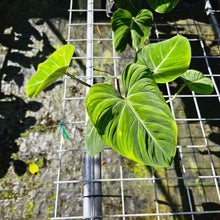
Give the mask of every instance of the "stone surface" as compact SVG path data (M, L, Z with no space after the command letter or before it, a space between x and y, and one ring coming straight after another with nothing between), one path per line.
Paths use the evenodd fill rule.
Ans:
M1 66L0 75L0 96L1 100L0 105L0 175L0 219L47 219L54 216L55 186L53 183L57 177L58 163L58 156L57 152L60 144L60 137L59 124L62 119L63 80L62 79L33 99L29 99L25 93L25 85L30 77L36 72L37 65L41 62L56 49L64 43L67 36L67 24L69 1L51 1L14 1L13 5L1 1L0 9L2 16L0 24L0 62ZM66 168L74 166L76 176L81 176L81 165L80 158L73 158L73 155L69 155L63 164ZM38 165L40 170L38 174L34 176L28 171L29 162L34 162ZM67 203L64 208L68 210ZM76 193L73 189L72 196Z

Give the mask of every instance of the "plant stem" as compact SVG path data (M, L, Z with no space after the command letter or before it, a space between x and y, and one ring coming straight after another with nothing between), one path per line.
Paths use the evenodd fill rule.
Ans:
M106 73L110 75L111 77L112 75L113 74L107 71L101 70L94 68L92 69L95 71L97 71Z
M170 99L165 102L168 103L169 103L169 102L174 100L179 93L185 88L186 84L183 84L174 96Z
M69 76L71 78L84 85L88 87L90 87L92 86L83 81L79 79L67 72L65 74Z
M119 79L117 77L116 79L117 87L119 94L121 94L120 87Z

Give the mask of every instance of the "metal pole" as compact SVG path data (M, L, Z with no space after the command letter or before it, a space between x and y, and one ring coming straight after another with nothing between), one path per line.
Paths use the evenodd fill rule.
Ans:
M206 13L209 18L211 23L213 24L213 28L216 36L217 42L219 46L219 50L220 48L220 28L214 13L210 2L209 0L205 0L205 7Z
M94 183L94 216L101 216L102 214L102 193L101 182L99 181ZM101 179L101 153L97 154L99 155L94 156L94 170L95 174L94 175L94 179ZM103 218L99 217L96 217L95 220L100 220Z
M91 182L88 180L91 180L91 160L92 158L85 153L84 175L84 179L89 181L84 183L83 200L83 215L84 219L89 220L88 216L92 216L92 211L91 206L92 208L91 195Z
M93 182L90 180L99 179L101 178L101 156L100 154L93 157L91 157L86 154L85 155L84 179L89 181L85 182L84 186L83 201L83 215L84 219L89 220L91 216L100 216L102 215L101 198L101 182ZM86 82L91 85L93 84L93 38L94 10L93 12L94 6L94 0L88 0L87 3L87 45L86 68L86 76L87 80ZM86 88L86 93L88 92L89 88ZM86 115L86 122L88 119L88 115ZM94 219L102 219L100 218L91 218Z
M87 81L86 82L91 85L93 84L93 58L92 60L93 54L93 40L92 42L93 34L93 0L88 0L87 3L87 10L88 8L87 15L87 50L86 67L86 71ZM83 217L87 220L89 216L92 216L92 202L91 198L92 192L92 185L90 181L86 182L85 182L84 186L83 199ZM92 180L91 176L92 166L91 168L92 162L92 158L85 153L84 172L84 179L87 180ZM86 86L86 93L88 93L88 89ZM88 119L88 115L86 115L86 122Z

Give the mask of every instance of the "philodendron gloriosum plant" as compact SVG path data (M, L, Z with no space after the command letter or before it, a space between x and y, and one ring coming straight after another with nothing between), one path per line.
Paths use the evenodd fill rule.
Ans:
M210 94L213 90L212 81L208 78L198 71L189 69L191 58L191 48L188 39L180 35L174 37L165 41L149 44L139 49L136 54L133 62L128 64L124 69L120 78L123 88L123 94L117 89L110 84L100 83L91 86L70 74L68 70L74 50L74 45L65 45L56 51L43 63L39 64L36 74L31 77L27 84L26 93L31 97L35 96L62 76L66 74L75 80L90 88L85 100L88 115L89 119L87 123L85 140L88 154L92 156L103 150L106 145L110 146L120 154L137 162L152 166L170 166L175 155L177 142L177 126L173 116L168 105L169 100L164 99L161 92L158 87L157 83L166 83L174 80L179 77L182 79L183 85L177 93L177 94L186 86L194 92ZM150 33L153 19L152 13L148 10L137 10L140 5L140 1L125 1L130 4L124 4L124 1L117 0L117 6L121 7L113 14L112 23L112 28L114 32L115 41L114 42L117 53L124 51L127 45L134 49L140 46L146 39ZM158 12L166 12L172 9L179 2L168 0L152 1L148 0L150 6ZM166 2L163 6L162 2Z

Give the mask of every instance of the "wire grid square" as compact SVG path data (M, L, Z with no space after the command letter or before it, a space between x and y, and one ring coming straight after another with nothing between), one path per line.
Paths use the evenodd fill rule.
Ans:
M77 162L78 161L82 161L84 158L84 152L79 149L74 150L74 149L72 150L63 150L62 155L60 171L60 181L66 181L77 180L77 182L81 180L83 180L84 169L84 165L83 162L80 166Z
M121 186L119 181L106 181L108 182L103 182L102 185L103 190L102 191L102 201L103 207L102 205L103 212L106 215L120 215L122 210L122 205L121 190Z
M152 207L152 206L155 202L154 185L152 180L140 180L136 181L124 181L124 195L125 209L125 213L129 215L129 214L144 213L155 212L156 210L156 206Z
M219 131L220 123L219 107L220 68L219 63L220 53L218 41L213 30L213 26L204 10L191 11L189 18L185 18L185 13L174 13L162 16L156 16L150 37L145 43L152 43L168 39L177 34L182 34L189 39L192 49L192 60L190 68L199 70L212 79L215 87L213 94L209 95L196 94L185 88L170 105L172 111L177 123L179 131L177 153L172 166L168 168L153 168L141 165L121 156L110 148L105 148L102 154L101 163L102 176L100 180L95 180L102 183L102 219L204 219L218 219L220 212L219 202L220 198L219 191L220 174L219 149ZM56 207L54 219L83 219L83 202L84 166L74 168L74 159L84 161L85 108L84 102L85 96L85 88L67 77L65 78L63 119L65 127L69 132L71 141L65 140L59 151L60 165L58 170ZM114 51L110 20L106 19L104 10L94 8L93 37L93 61L94 83L104 82L106 76L113 75L120 75L124 67L134 59L134 50L128 49L119 55ZM70 4L70 19L68 27L69 32L67 42L76 45L76 52L72 62L73 73L81 79L86 81L86 38L87 26L85 14L89 11L85 9L79 10L72 9ZM166 99L172 98L184 82L178 79L173 82L159 85L161 91ZM67 210L63 210L65 202L74 205ZM212 13L220 13L216 8ZM76 202L80 205L75 206Z
M82 214L83 204L83 200L82 193L81 193L83 189L83 183L68 183L70 184L65 183L64 184L60 184L59 193L59 199L57 205L58 210L57 215L57 216L64 217L74 217L81 216ZM72 205L70 206L69 204L71 203Z

